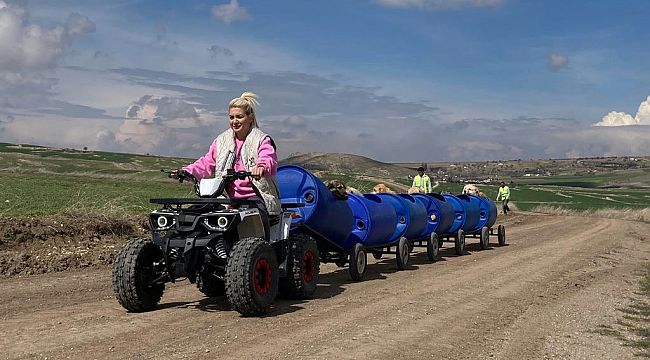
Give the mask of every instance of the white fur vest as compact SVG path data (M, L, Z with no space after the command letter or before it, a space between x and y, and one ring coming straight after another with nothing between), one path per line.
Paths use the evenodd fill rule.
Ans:
M253 186L265 202L269 215L278 215L281 211L278 187L275 176L270 177L262 177L258 180L252 179ZM247 171L251 171L257 163L258 157L258 150L261 143L268 135L258 128L253 127L246 138L240 151L241 160ZM235 135L233 129L228 129L215 138L217 152L215 155L215 161L216 165L215 172L215 176L219 176L219 170L224 169L233 168L235 164L225 164L229 151L235 152Z

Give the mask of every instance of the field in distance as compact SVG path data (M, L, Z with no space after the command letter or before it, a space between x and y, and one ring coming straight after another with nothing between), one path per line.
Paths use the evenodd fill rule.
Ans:
M173 182L160 172L161 168L177 168L193 159L52 148L29 145L0 144L0 213L11 216L56 214L65 211L77 211L128 214L145 214L154 208L148 198L194 196L190 185ZM538 205L549 204L577 210L606 208L647 208L650 203L650 157L634 158L573 159L555 160L458 163L427 163L427 172L431 177L437 192L459 193L466 181L476 183L487 196L494 198L497 190L496 181L504 180L511 185L513 201L519 209L528 210ZM352 154L308 153L281 160L280 164L293 164L305 167L323 180L340 179L364 193L371 192L373 185L382 182L399 192L406 192L412 181L417 163L391 164Z

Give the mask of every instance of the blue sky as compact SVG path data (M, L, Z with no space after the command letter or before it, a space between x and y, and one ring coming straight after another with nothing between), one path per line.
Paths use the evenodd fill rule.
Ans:
M650 154L650 27L646 24L650 11L646 1L396 0L261 1L232 0L190 1L0 0L0 141L41 144L53 146L192 157L202 156L215 136L227 127L226 107L229 100L247 90L258 94L262 103L257 114L263 129L275 138L280 157L313 151L356 153L384 161L466 161Z

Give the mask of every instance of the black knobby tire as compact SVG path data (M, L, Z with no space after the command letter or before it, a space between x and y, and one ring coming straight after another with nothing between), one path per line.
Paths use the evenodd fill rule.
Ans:
M464 254L465 240L465 234L463 229L459 229L456 235L455 240L455 254L459 256L463 255Z
M484 226L481 230L480 239L480 246L481 250L485 250L489 248L489 238L490 236L488 227Z
M398 242L396 254L396 258L397 266L399 270L403 270L407 268L410 257L410 246L409 242L405 237L401 237Z
M305 299L311 297L316 290L319 276L320 264L320 260L319 253L316 241L309 236L302 234L292 235L289 240L290 254L289 252L287 263L288 272L285 278L280 279L280 288L282 292L287 298L294 299Z
M161 299L165 286L163 282L152 286L151 282L163 273L156 268L163 263L163 254L161 249L150 241L142 238L136 238L128 241L117 254L113 266L112 283L114 292L119 303L127 310L133 312L153 311Z
M383 255L383 251L381 250L375 250L371 252L374 259L379 260L381 259Z
M438 255L439 251L439 243L440 245L439 239L436 233L432 232L429 239L427 243L427 256L430 261L435 261L435 259Z
M506 244L506 239L505 226L501 224L501 225L498 226L497 236L498 234L498 242L500 246L505 246Z
M225 283L222 281L207 274L198 274L196 284L198 289L205 295L209 297L214 297L221 296L225 295Z
M354 281L358 281L362 280L366 270L367 266L367 254L366 250L362 244L357 243L352 250L350 255L350 259L349 272L351 277Z
M251 237L239 240L234 246L232 250L226 266L226 296L233 309L246 316L257 315L262 315L268 312L278 292L279 272L276 255L271 245L261 238Z

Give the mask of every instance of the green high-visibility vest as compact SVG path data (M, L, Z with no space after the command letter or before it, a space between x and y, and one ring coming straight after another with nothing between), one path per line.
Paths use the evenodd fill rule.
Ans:
M510 191L508 186L507 185L503 187L500 187L498 191L497 201L509 199L510 195Z
M412 187L416 187L420 189L423 193L430 193L432 189L431 190L431 185L429 177L427 175L423 175L421 178L420 175L416 175L414 178L413 182Z

